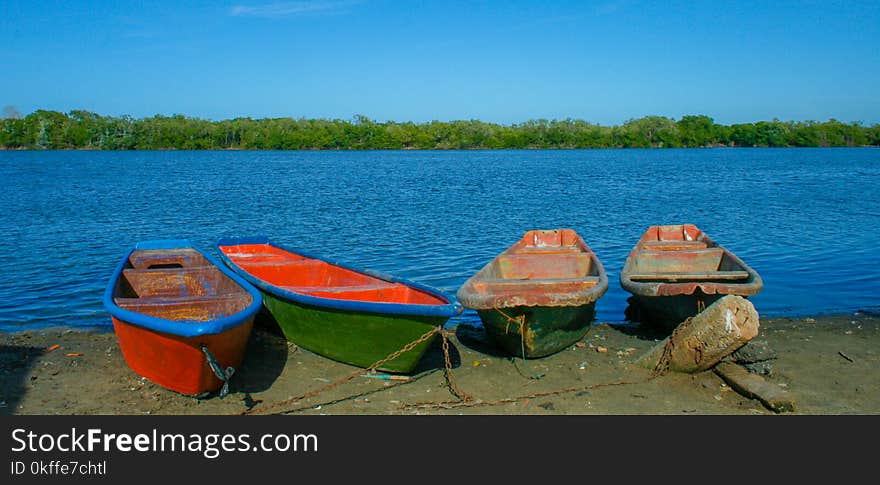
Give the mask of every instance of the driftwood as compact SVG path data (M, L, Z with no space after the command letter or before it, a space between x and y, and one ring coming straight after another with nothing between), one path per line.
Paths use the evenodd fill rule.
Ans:
M767 381L762 377L751 373L741 366L730 362L721 362L713 369L721 378L736 391L746 397L760 400L765 407L777 413L795 410L795 400L789 392L774 384Z
M759 327L758 313L749 301L739 296L729 295L720 299L695 316L681 323L668 338L661 342L636 362L640 365L661 372L668 370L679 372L694 373L709 369L757 335Z

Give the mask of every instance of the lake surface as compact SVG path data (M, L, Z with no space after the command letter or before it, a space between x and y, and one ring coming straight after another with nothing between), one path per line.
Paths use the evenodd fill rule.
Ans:
M609 274L610 288L597 305L598 322L623 322L627 295L620 287L618 277L626 256L648 225L693 222L761 273L765 289L752 300L762 315L778 316L877 310L880 305L880 149L759 149L502 151L237 152L0 152L0 179L5 187L0 222L0 329L11 330L44 326L110 326L110 318L101 305L102 293L115 266L136 240L186 238L216 254L213 245L219 237L230 235L267 235L277 242L361 267L393 273L454 293L465 280L529 229L567 227L576 229L599 256ZM450 323L479 323L475 313L468 311Z

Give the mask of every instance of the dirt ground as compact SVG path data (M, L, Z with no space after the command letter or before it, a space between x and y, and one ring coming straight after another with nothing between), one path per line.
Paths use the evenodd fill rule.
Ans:
M419 403L454 401L444 378L442 352L439 339L424 358L418 371L409 381L391 381L361 376L316 396L282 408L297 413L350 414L773 414L758 401L742 397L711 371L693 375L672 373L652 379L648 371L632 364L664 335L640 326L596 324L578 345L546 358L524 361L501 355L478 328L459 327L451 343L455 380L460 388L473 396L470 407L412 406ZM320 387L355 372L356 368L327 359L290 344L265 322L258 322L250 340L245 361L232 380L230 396L193 399L164 389L138 376L125 364L114 333L51 329L0 335L0 414L238 414L251 406L275 403ZM856 313L850 315L763 319L759 336L777 355L767 380L788 390L796 398L796 414L880 414L880 314ZM571 389L564 393L486 405L495 400L562 390Z

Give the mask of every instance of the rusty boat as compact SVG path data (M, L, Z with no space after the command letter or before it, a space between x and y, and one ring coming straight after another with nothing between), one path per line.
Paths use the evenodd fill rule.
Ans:
M628 313L629 319L667 326L674 326L692 316L725 295L737 295L745 297L756 294L762 289L763 284L760 276L737 256L718 244L696 226L692 224L650 226L629 254L620 275L621 286L633 295Z
M462 311L461 306L451 297L434 288L401 278L373 271L356 269L298 250L275 244L267 237L222 238L217 244L222 260L235 272L262 291L265 305L288 340L315 353L342 362L366 368L414 342ZM433 334L402 354L378 367L382 371L411 374L437 334Z
M104 294L103 303L110 314L124 359L135 372L161 386L186 395L205 396L219 389L221 397L228 392L228 381L242 361L255 316L261 307L262 297L255 288L185 240L140 241L124 256L114 272Z
M476 310L488 335L508 353L525 358L539 358L562 350L579 340L586 334L595 315L595 302L606 292L608 285L607 275L599 259L577 232L571 229L530 230L516 243L500 254L464 283L456 295L465 307Z

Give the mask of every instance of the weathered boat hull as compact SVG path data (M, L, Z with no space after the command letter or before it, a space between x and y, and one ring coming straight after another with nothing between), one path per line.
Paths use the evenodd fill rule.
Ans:
M408 280L365 270L358 270L295 250L274 244L264 237L222 239L217 245L223 260L230 268L261 291L265 305L288 340L308 350L337 361L361 367L368 367L398 351L461 312L460 304L438 290ZM397 373L412 373L435 338L436 333L392 360L379 366L380 370Z
M629 320L666 327L673 327L693 316L725 295L735 295L746 297L758 293L763 285L760 276L736 255L719 245L697 227L691 224L650 226L629 254L620 275L621 287L632 294L627 314Z
M229 368L235 369L242 363L255 316L261 306L261 298L258 291L206 254L193 247L185 240L140 242L124 257L115 271L105 292L104 303L110 314L123 356L128 366L138 374L163 387L186 395L201 396L220 389L232 375L225 374ZM224 374L221 380L210 361Z
M500 309L482 310L477 311L486 332L495 343L507 353L525 358L538 358L553 354L571 346L587 334L595 316L595 304L573 307L532 307L524 306Z
M513 356L532 358L544 357L564 349L581 339L587 332L595 314L595 302L607 291L608 281L603 265L582 238L573 229L528 230L519 241L497 256L463 284L457 295L464 306L476 310L482 321L486 332L499 347Z

